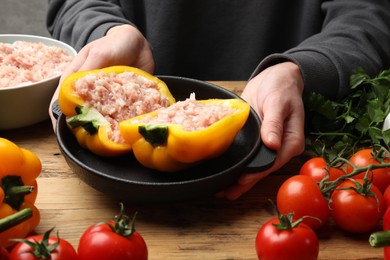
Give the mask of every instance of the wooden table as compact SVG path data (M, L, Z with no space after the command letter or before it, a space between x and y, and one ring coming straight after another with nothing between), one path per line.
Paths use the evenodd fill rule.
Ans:
M261 225L273 216L269 205L268 198L274 199L279 186L290 174L295 174L307 157L301 156L294 159L279 171L269 176L240 198L234 201L223 200L212 197L203 200L181 203L158 205L137 205L125 204L126 212L130 215L138 211L136 226L148 245L149 259L161 259L165 260L184 259L257 259L254 245L257 232ZM10 131L0 131L0 136L8 139L23 147L32 151L38 155L42 162L43 167L42 172L38 180L39 190L36 204L41 213L41 221L35 232L42 233L54 226L62 238L66 239L77 247L79 238L84 230L92 224L108 220L119 212L119 202L109 198L82 182L69 168L59 150L50 122L44 122L34 126ZM318 232L320 240L320 250L319 259L382 259L382 249L371 248L367 241L368 235L351 235L342 232L330 224L327 228ZM214 82L235 92L240 93L246 82Z

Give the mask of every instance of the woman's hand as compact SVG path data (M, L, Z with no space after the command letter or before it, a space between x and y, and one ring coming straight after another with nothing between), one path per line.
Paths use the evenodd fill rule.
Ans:
M151 49L148 42L136 28L130 25L120 25L109 29L105 36L90 43L83 47L74 59L71 64L67 66L62 75L60 81L60 85L64 78L73 73L79 71L89 70L102 68L115 65L126 65L136 67L151 73L153 73L155 65ZM53 125L54 130L56 122L51 112L53 102L58 98L58 87L53 97L49 108L49 112Z
M256 111L262 119L261 136L263 143L269 148L277 151L277 156L274 165L269 169L261 173L245 174L240 177L237 184L218 194L219 197L225 197L232 200L237 198L250 189L261 179L280 168L293 157L298 155L304 151L304 109L302 97L304 83L298 66L291 62L284 62L267 68L248 82L242 94L242 98L246 100Z

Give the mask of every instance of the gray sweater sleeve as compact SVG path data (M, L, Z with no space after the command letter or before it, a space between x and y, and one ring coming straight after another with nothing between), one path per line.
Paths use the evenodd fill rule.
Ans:
M308 38L297 46L282 53L270 55L263 60L256 69L252 77L271 65L287 60L292 61L300 66L305 84L305 93L312 92L318 92L330 98L340 98L346 96L349 91L349 77L358 67L362 67L369 75L374 76L381 70L390 67L390 4L388 0L358 0L350 1L336 0L334 1L324 1L322 6L325 16L322 31Z
M130 20L125 17L117 1L103 1L97 0L91 1L69 0L49 0L49 5L47 20L47 27L52 36L71 45L77 50L79 50L86 44L105 35L106 31L112 27L119 24L131 24Z
M240 16L240 24L251 24L256 30L267 34L247 34L243 37L235 39L228 38L228 42L235 42L245 47L246 52L234 57L244 65L252 64L247 70L246 79L254 67L259 64L252 76L257 74L268 66L286 60L292 61L300 66L305 84L305 93L313 91L321 93L331 98L341 98L349 93L349 77L358 67L362 67L372 77L382 69L390 67L390 0L339 0L327 1L301 0L294 4L294 11L288 10L284 0L264 1L263 5L269 7L260 15L248 17ZM158 51L169 53L168 57L160 55L160 61L166 62L163 68L168 68L176 62L187 63L185 53L195 50L186 48L188 42L183 43L174 30L186 26L192 26L189 21L174 28L166 26L163 32L160 26L168 22L173 27L186 16L187 8L178 8L183 2L173 0L169 1L81 0L49 0L49 7L47 19L48 30L54 37L70 44L78 50L91 41L104 36L107 30L116 24L134 24L150 37L147 39L161 45ZM194 1L193 4L201 2L204 6L199 4L198 8L217 7L224 3L220 1ZM164 21L155 20L154 14L165 12L169 12L163 17ZM290 21L281 20L280 13L290 13ZM259 23L258 17L269 17L268 23ZM147 8L153 9L148 17L141 17ZM205 45L201 51L214 50L209 45ZM229 73L239 70L231 65ZM181 44L179 50L174 43L178 40ZM221 66L213 66L214 70L224 67L223 61ZM187 35L198 39L203 35ZM275 50L274 46L289 46ZM163 34L165 42L158 38ZM196 60L198 55L188 56ZM194 63L195 69L199 69L198 63ZM225 52L232 51L225 46ZM298 25L291 28L290 23ZM171 52L166 50L169 44ZM237 64L234 59L230 64ZM195 46L196 51L202 47ZM222 57L214 57L216 61ZM172 70L168 73L178 73ZM250 48L248 42L253 43Z

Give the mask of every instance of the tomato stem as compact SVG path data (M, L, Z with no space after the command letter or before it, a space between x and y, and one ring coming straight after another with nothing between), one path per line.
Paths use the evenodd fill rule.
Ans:
M372 233L369 238L369 242L372 247L379 247L390 246L390 230L386 230L384 231L380 231Z
M22 238L20 239L10 239L13 241L24 243L25 243L31 247L32 251L28 252L31 253L35 258L36 259L51 259L51 253L58 247L60 243L60 239L57 232L57 241L49 245L49 241L50 235L54 228L51 228L51 229L45 232L43 236L41 241L36 241L38 240L31 241L27 239Z
M112 230L114 232L124 237L128 237L132 235L134 233L135 229L135 218L137 213L136 212L131 220L130 219L125 213L124 215L124 207L123 203L120 203L121 208L119 216L116 216L114 221L115 223L114 225L108 224Z
M352 166L353 168L352 172L349 173L342 176L341 176L335 180L331 181L326 181L326 179L320 182L319 186L323 194L328 194L326 193L332 192L339 183L360 173L365 172L367 173L365 177L367 178L368 173L372 171L372 170L384 168L390 168L390 163L375 164L371 164L367 166L363 167L357 167L344 158L341 158L341 157L336 160L340 160L345 162Z
M32 217L32 211L30 208L26 208L6 217L0 219L0 233L13 227L19 224Z
M290 230L297 227L303 220L306 217L299 218L298 220L294 221L293 222L293 217L294 213L293 212L286 214L281 214L275 203L274 204L273 200L269 199L270 202L277 213L277 218L278 216L279 223L273 223L273 226L279 230Z

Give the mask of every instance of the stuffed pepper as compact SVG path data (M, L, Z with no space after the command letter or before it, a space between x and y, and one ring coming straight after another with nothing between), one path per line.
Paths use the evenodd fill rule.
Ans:
M120 121L134 117L173 104L175 100L164 82L144 71L133 67L121 66L115 66L97 70L77 72L67 77L60 86L59 98L58 100L61 111L66 117L67 124L75 136L79 144L83 147L100 156L116 156L131 152L131 147L121 136L118 125Z
M247 103L240 99L220 99L196 100L193 96L183 101L180 101L167 108L163 108L156 111L120 122L120 130L123 137L132 147L135 158L144 166L150 168L165 172L174 172L191 166L201 161L213 158L222 154L233 142L240 129L243 127L249 115L250 107Z
M4 138L0 138L0 227L0 245L6 247L11 246L16 243L9 239L23 238L35 229L39 223L40 217L39 211L34 204L37 196L37 183L36 179L39 175L41 171L41 163L38 157L32 152L18 146L14 143Z

